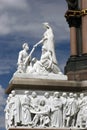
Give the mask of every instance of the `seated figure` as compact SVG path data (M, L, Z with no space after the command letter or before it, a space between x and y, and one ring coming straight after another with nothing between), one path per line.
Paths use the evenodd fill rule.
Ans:
M47 48L42 47L42 54L40 60L38 60L34 59L36 60L33 66L29 71L29 73L33 73L42 74L50 74L48 73L60 74L61 72L57 65L53 62L52 56L52 52L47 50L45 49Z
M37 126L41 127L45 127L49 126L50 122L49 114L50 110L49 106L46 105L45 100L41 100L40 102L40 106L39 104L38 108L34 109L33 113L35 113L35 115L32 122L32 127L37 127ZM32 111L31 110L31 112L32 112Z

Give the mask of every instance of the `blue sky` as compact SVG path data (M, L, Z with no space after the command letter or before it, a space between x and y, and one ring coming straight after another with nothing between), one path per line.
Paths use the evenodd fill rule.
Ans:
M3 109L4 109L6 94L5 96L4 92L8 85L9 81L11 78L14 72L16 71L17 65L18 52L23 48L21 47L24 42L27 42L29 45L31 50L34 44L38 42L42 37L45 30L44 29L42 23L45 22L49 22L53 30L54 34L55 43L56 55L61 71L64 72L64 67L68 58L69 58L70 53L69 36L69 28L64 17L64 13L66 12L67 8L66 1L64 0L0 0L0 130L4 130L4 114ZM37 57L38 59L40 58L41 50L40 51L41 47L40 45L35 51L33 55L33 57Z

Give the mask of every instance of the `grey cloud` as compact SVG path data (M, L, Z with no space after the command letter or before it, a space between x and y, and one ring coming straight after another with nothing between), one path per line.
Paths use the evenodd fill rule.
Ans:
M0 35L2 35L14 33L18 32L19 33L24 33L24 35L30 34L28 35L34 38L35 37L40 38L43 31L44 31L41 24L46 21L46 22L50 22L54 28L57 35L58 36L59 34L59 37L56 37L57 40L61 40L62 38L62 37L66 39L67 37L66 29L67 27L66 22L64 16L64 14L67 9L66 10L66 5L65 0L60 0L60 3L59 0L55 0L55 2L52 1L54 0L50 0L50 3L49 0L8 0L8 3L7 0L1 0L1 5L5 7L4 10L2 8L2 13L0 14L1 19L0 24ZM57 29L56 27L57 25Z
M4 112L4 106L6 101L4 91L5 91L3 87L0 85L0 129L5 127Z
M5 129L5 121L4 116L0 115L0 129L2 130L3 127L3 130Z
M11 58L7 59L2 58L4 59L0 60L0 64L1 62L0 67L0 75L7 74L9 74L12 68L13 69L15 66L16 68L16 63L15 59L12 60Z
M0 9L14 8L23 9L27 7L27 3L26 0L0 0Z
M5 69L4 70L0 70L0 75L7 74L9 74L11 72Z

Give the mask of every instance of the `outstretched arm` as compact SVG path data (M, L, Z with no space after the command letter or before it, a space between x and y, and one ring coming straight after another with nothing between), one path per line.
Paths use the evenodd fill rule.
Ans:
M45 38L42 38L39 42L34 45L34 47L36 47L40 44L44 42L47 38L43 37Z

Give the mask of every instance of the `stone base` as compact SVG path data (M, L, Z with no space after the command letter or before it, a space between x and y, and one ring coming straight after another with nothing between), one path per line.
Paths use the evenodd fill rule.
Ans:
M7 130L56 130L54 129L59 130L87 130L87 128L81 128L83 129L79 128L10 128Z
M41 74L43 75L39 74L35 73L36 74L23 73L14 73L13 78L29 78L42 79L46 79L59 80L67 80L69 78L61 72L58 73L60 74L55 74L51 73L47 74Z
M87 80L87 70L82 70L74 72L72 71L67 73L68 79L69 80L77 80L78 81Z
M12 90L15 90L16 94L16 98L17 96L18 95L20 99L19 100L21 101L25 90L29 90L30 94L29 96L31 96L31 91L36 91L38 95L39 98L42 99L43 99L43 96L44 92L50 91L49 92L52 97L55 90L57 93L59 90L60 94L64 92L68 92L68 96L69 92L76 93L77 93L78 96L79 94L80 93L85 92L83 93L87 92L87 81L72 81L64 80L60 81L55 79L55 80L50 79L46 79L30 78L25 78L21 77L23 78L14 77L10 82L8 87L6 91L7 94L10 94ZM70 128L72 127L66 128L51 128L51 126L48 128L40 128L42 127L35 128L37 127L33 128L32 129L32 125L30 129L30 126L24 127L26 126L19 125L21 126L13 127L12 127L7 130L56 130L54 129L59 130L87 130L86 128Z
M87 80L87 54L84 55L71 57L69 58L65 67L65 73L68 77L69 80L76 80L80 81L83 80Z

